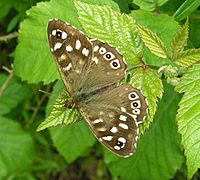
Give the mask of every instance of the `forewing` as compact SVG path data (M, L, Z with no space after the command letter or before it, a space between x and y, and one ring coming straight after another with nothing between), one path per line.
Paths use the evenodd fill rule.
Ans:
M106 43L102 42L98 40L91 40L91 41L93 48L93 56L89 65L87 69L87 73L85 74L85 78L82 85L84 91L93 91L100 88L113 84L117 83L123 79L125 75L126 66L127 67L122 55L119 53L117 49L113 47Z
M93 52L92 51L92 45L88 38L78 30L64 22L60 20L50 20L48 24L48 35L49 45L57 66L65 85L66 86L69 93L71 94L75 89L79 89L82 79L84 76L86 69L86 67L92 57Z
M129 156L133 153L136 146L137 139L138 135L138 124L143 122L143 120L147 113L147 104L145 98L140 91L134 88L130 85L121 85L112 87L100 93L94 95L86 101L79 106L80 111L83 116L89 125L99 141L103 144L109 149L115 153L121 156Z

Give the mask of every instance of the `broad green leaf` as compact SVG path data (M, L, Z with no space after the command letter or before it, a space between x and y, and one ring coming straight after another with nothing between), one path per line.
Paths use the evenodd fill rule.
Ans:
M180 98L177 93L174 92L172 87L165 83L165 91L162 99L159 103L157 112L154 119L154 123L152 123L143 136L140 137L136 151L134 155L128 158L119 158L111 154L109 151L105 150L105 160L109 169L114 177L120 176L121 179L130 180L136 179L161 180L168 180L173 178L177 170L180 169L184 158L182 149L180 143L181 139L179 134L177 132L177 127L175 119L176 115L177 107Z
M53 126L64 125L64 124L67 125L71 123L73 123L77 121L81 120L81 118L79 114L74 108L70 109L69 110L66 106L66 102L67 102L69 98L65 90L64 90L56 100L56 101L53 106L52 110L50 114L45 120L45 121L41 123L37 129L37 131L41 131L42 130Z
M152 11L159 7L160 6L161 6L167 2L169 0L133 0L133 4L134 3L140 7L142 9L148 11Z
M157 56L161 57L162 58L166 58L168 57L167 52L167 50L164 44L161 39L157 36L158 35L150 30L150 29L142 27L143 26L138 25L137 27L138 27L140 34L145 45L151 52Z
M188 179L191 179L193 175L197 170L200 166L200 149L199 151L200 143L200 109L200 64L197 64L192 67L185 73L181 79L181 83L176 87L176 90L181 93L184 93L183 97L180 103L179 102L179 107L177 116L178 128L179 133L182 135L182 142L184 149L184 153L186 157L186 162L188 170Z
M189 49L181 53L179 53L174 61L174 63L180 66L184 67L188 67L199 61L200 61L200 49Z
M0 115L3 115L9 113L12 109L16 107L18 103L19 103L24 99L30 94L30 90L26 85L26 84L21 83L21 84L18 82L16 78L12 78L9 82L8 80L8 76L1 74L0 77Z
M162 82L158 75L156 71L149 68L148 68L144 70L142 68L138 68L134 73L131 80L131 84L133 84L133 86L139 89L141 89L144 95L147 99L148 105L148 114L147 118L143 124L141 126L142 133L144 130L144 129L148 127L151 122L152 122L157 108L157 104L158 98L162 98L163 88Z
M135 24L134 20L125 14L121 14L118 10L114 10L110 7L106 6L101 6L84 3L80 1L75 1L75 5L77 9L80 21L84 29L89 37L94 38L105 41L113 46L118 48L123 55L127 62L134 64L139 63L138 59L142 56L142 43L137 30Z
M47 24L50 19L57 18L67 22L75 27L80 30L81 28L79 24L77 15L76 10L74 6L73 0L52 0L49 2L42 2L33 7L27 11L27 17L20 25L19 36L19 40L18 38L19 43L16 49L15 53L14 70L16 75L20 76L22 80L26 80L29 83L37 83L42 81L47 84L59 78L59 74L57 70L51 54L49 48L47 37ZM110 0L108 1L102 0L97 2L101 4L107 4L111 5L115 8L119 7Z
M84 121L79 122L75 123L65 126L67 125L64 124L55 128L49 128L50 134L54 144L56 147L58 151L65 159L68 163L70 163L80 156L84 156L90 147L93 146L96 141L93 134L90 131L88 127ZM51 113L52 107L60 93L62 92L64 88L63 83L64 82L60 81L55 84L52 94L52 95L49 100L47 105L46 112L47 116ZM76 115L75 117L70 119L66 119L66 121L71 120L77 119Z
M174 14L175 15L173 15L176 21L180 21L187 17L188 16L197 9L200 5L200 0L186 0L178 9Z
M42 81L46 84L53 81L59 77L58 72L54 63L48 46L47 35L47 26L49 19L58 18L68 22L73 25L80 29L75 8L74 8L72 0L64 1L66 0L53 0L49 2L43 2L39 3L34 7L27 11L27 18L21 23L19 33L19 43L16 49L15 53L14 70L16 74L22 78L22 80L26 80L30 83L37 83ZM63 11L63 6L65 8ZM67 16L65 15L67 11Z
M12 174L16 174L25 173L25 172L30 170L32 166L33 156L33 142L31 137L28 133L23 130L22 129L18 123L4 117L0 117L0 179L6 179L7 176Z
M79 157L81 156L85 156L90 147L92 147L96 141L94 136L91 132L87 124L83 121L81 121L76 123L61 127L51 128L49 129L52 140L58 151L65 159L68 163L70 163L75 160Z
M173 51L173 56L177 56L179 52L183 51L184 47L187 43L189 31L189 25L188 18L185 23L174 36L170 44L171 45L172 53Z
M174 34L178 31L179 27L178 23L171 17L165 14L158 14L150 12L140 10L136 10L131 12L130 16L134 18L138 24L149 29L153 32L155 32L158 36L164 43L168 50L170 47L169 45L172 38ZM161 66L168 64L171 64L171 61L168 59L161 58L151 53L148 49L149 48L145 48L144 51L144 56L143 58L147 64L160 67Z

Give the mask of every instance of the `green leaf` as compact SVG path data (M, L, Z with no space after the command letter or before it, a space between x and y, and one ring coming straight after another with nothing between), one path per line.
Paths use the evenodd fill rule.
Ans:
M134 3L140 7L142 9L148 11L153 11L160 6L161 6L167 2L169 0L155 0L157 1L153 0L133 0L133 4Z
M182 135L182 143L185 149L184 153L186 157L186 162L188 170L188 179L191 179L193 175L197 170L200 166L200 150L199 152L200 143L199 138L200 140L200 131L199 127L200 121L200 64L197 64L192 67L183 75L181 79L181 83L176 87L176 90L181 93L184 93L183 97L180 103L179 104L179 108L177 116L178 128L179 133Z
M14 2L14 0L2 1L4 0L0 1L0 10L1 8L0 15L0 20L2 20L6 15L7 17L7 15L12 7Z
M75 5L77 9L80 21L84 29L89 37L94 38L105 41L113 46L118 48L123 55L127 62L133 63L139 63L138 59L142 56L142 42L139 36L134 20L128 16L117 11L108 6L101 6L84 3L80 1L75 1Z
M138 179L159 180L168 180L173 178L177 170L180 169L184 158L180 142L180 136L177 132L177 127L175 119L176 115L177 107L180 98L177 93L174 92L172 87L165 83L165 90L163 98L158 105L158 110L155 117L154 121L147 130L144 135L140 138L135 154L129 158L119 158L113 155L105 149L105 160L109 169L114 177L119 176L123 179L128 180Z
M57 70L50 51L47 39L47 24L50 19L57 18L67 22L75 27L80 30L81 29L80 25L78 21L77 14L76 10L74 6L73 0L53 0L49 2L42 2L33 7L27 11L27 18L20 24L19 37L19 43L17 46L15 53L14 70L16 75L20 76L23 81L25 80L29 83L37 83L42 81L47 84L59 78L60 78L59 74ZM110 0L106 2L105 0L100 0L98 4L107 4L112 5L112 7L118 8L118 6Z
M164 58L167 58L168 54L167 56L167 50L164 44L161 39L157 36L157 34L153 32L149 29L143 27L139 25L136 27L138 27L140 34L144 43L147 48L149 48L150 51L157 56Z
M19 124L9 119L2 117L0 117L0 179L6 179L6 176L16 173L17 174L24 173L29 170L31 169L33 158L33 142L31 136L23 130L22 129L19 125Z
M0 77L0 115L3 115L9 113L12 109L16 107L18 103L19 103L24 99L30 94L30 90L26 85L21 83L21 84L14 78L12 78L9 82L8 76L1 74ZM5 90L4 88L5 86Z
M74 123L66 126L65 124L62 125L55 128L49 128L50 134L54 144L56 147L58 151L65 159L68 163L70 163L76 159L81 156L84 156L89 148L94 145L96 141L93 134L90 131L88 127L83 120L80 122ZM62 81L58 81L55 85L53 90L52 95L49 100L46 109L46 113L48 116L51 112L53 105L55 102L59 94L63 91L64 87ZM79 117L75 116L73 117L69 117L72 118L65 121L73 121L77 119ZM70 111L72 110L67 110Z
M200 0L186 0L178 9L174 14L175 15L173 15L176 21L180 21L187 17L188 16L197 9L200 5Z
M178 23L171 17L165 14L158 14L150 12L139 10L135 10L131 12L130 16L134 18L138 24L144 26L142 27L146 27L157 34L161 39L164 43L168 50L169 49L170 49L169 45L171 40L173 36L177 31L179 27ZM172 62L168 59L161 58L151 53L148 49L149 48L144 48L144 55L143 59L146 63L146 64L160 67L161 66L168 64L172 64Z
M188 67L192 65L200 60L200 49L189 49L177 55L176 60L175 58L174 63L180 66L184 67Z
M143 132L145 128L146 129L153 120L157 108L157 104L158 98L162 98L163 88L162 82L157 73L158 72L149 68L148 68L144 70L142 68L138 68L134 73L131 79L131 84L135 87L142 90L143 93L147 99L148 105L148 114L147 118L143 124L141 124L141 129Z
M66 104L69 98L65 90L64 90L57 99L50 114L45 120L45 121L41 123L37 129L37 131L40 131L47 128L54 126L62 125L63 124L67 125L81 120L81 116L80 115L76 110L77 109L71 108L73 109L68 109L66 106Z
M75 8L74 8L72 0L64 1L66 0L53 0L49 2L43 2L39 3L34 7L27 11L27 18L21 23L19 33L19 43L17 46L15 53L14 70L16 74L22 78L22 80L26 80L30 83L37 83L42 81L46 84L53 81L59 77L59 75L50 52L47 39L47 26L49 19L58 18L68 22L73 25L80 29ZM67 11L67 16L65 15ZM62 8L65 7L65 10Z
M173 51L173 56L177 56L179 52L183 51L184 47L187 43L189 31L189 26L188 17L185 23L174 36L170 44L171 45L172 53Z
M93 146L96 141L94 136L89 129L87 124L83 121L78 122L67 126L52 128L48 129L50 130L50 134L54 144L56 147L58 151L65 159L68 163L70 163L75 160L79 157L81 156L85 156L89 148Z

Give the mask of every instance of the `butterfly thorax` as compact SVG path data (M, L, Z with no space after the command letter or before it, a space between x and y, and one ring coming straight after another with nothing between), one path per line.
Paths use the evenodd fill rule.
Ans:
M77 91L76 91L73 93L72 94L70 99L70 103L74 104L75 107L77 107L77 105L81 105L82 103L87 104L89 101L90 103L91 98L96 95L98 94L99 95L103 93L109 89L114 87L117 84L113 84L109 85L102 87L96 89L92 91L85 91L83 87L83 90L82 88Z

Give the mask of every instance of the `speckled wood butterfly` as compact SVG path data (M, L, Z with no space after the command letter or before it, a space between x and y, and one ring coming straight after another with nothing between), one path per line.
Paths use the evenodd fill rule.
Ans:
M98 140L110 150L118 155L125 157L132 155L135 149L138 136L138 124L142 123L147 113L147 106L146 99L140 91L134 88L129 84L120 84L120 82L125 76L127 66L121 54L114 48L108 44L99 40L88 39L84 34L68 24L60 20L55 19L48 22L48 36L50 48L55 60L58 69L67 91L70 97L69 103L78 110L85 120Z

